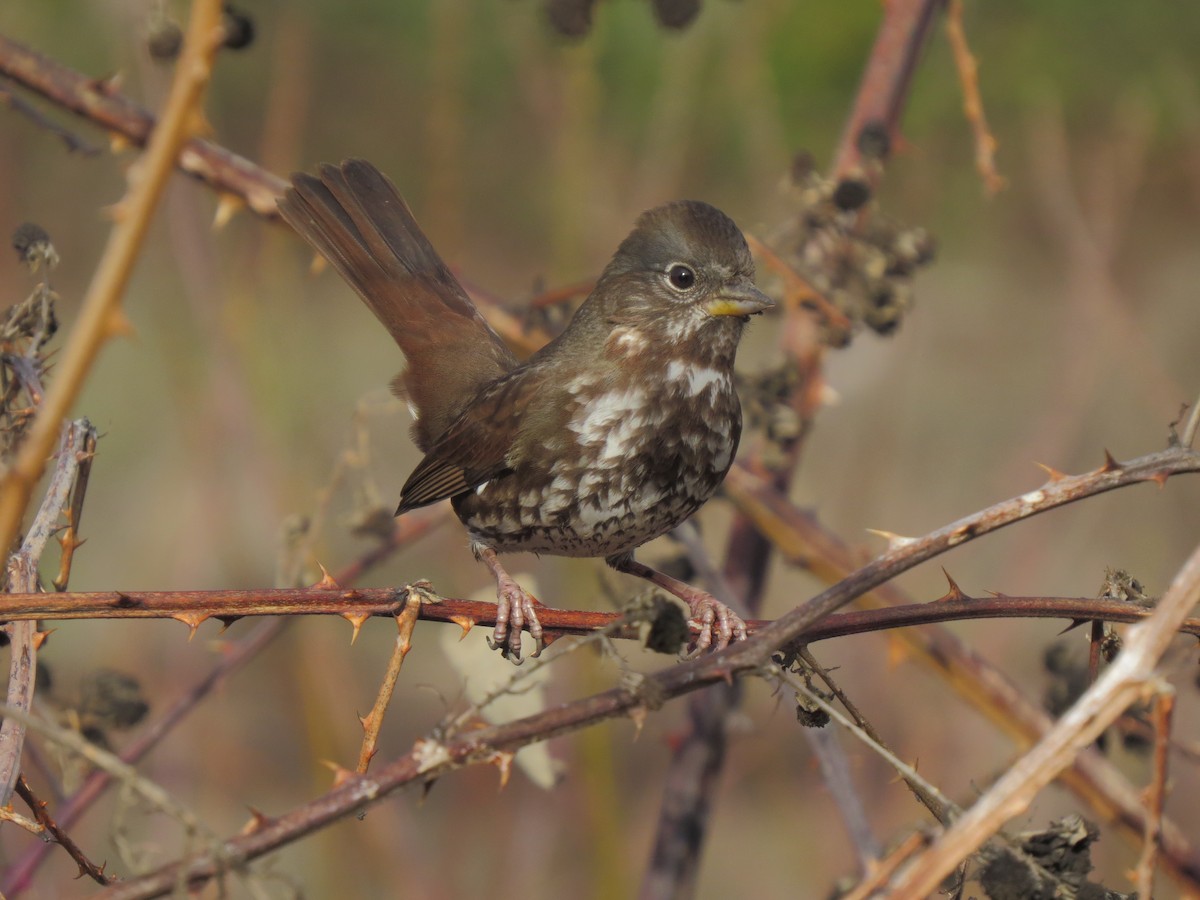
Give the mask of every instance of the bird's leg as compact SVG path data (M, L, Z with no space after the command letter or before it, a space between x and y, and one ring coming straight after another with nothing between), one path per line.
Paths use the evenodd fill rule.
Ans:
M692 614L689 624L698 632L693 643L693 653L698 654L710 648L714 651L723 650L732 640L744 640L747 634L745 621L731 609L708 593L693 587L653 568L635 561L631 553L627 553L610 557L605 561L617 571L643 578L680 599L688 605Z
M522 661L522 630L528 630L535 643L535 650L532 656L537 657L545 647L542 628L536 613L537 600L520 586L507 572L502 565L495 550L487 547L476 548L476 556L488 567L496 581L497 591L497 614L493 637L488 639L489 647L494 650L500 649L503 657L519 665Z

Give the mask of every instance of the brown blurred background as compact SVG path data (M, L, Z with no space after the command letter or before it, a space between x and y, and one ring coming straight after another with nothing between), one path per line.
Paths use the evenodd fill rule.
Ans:
M865 335L830 356L827 375L839 401L822 413L798 474L793 498L867 553L882 549L867 527L915 535L1041 483L1035 460L1071 472L1163 447L1169 423L1200 390L1200 7L1054 1L967 5L967 24L1009 189L985 199L947 43L939 30L917 73L901 146L882 189L885 212L938 236L938 262L917 279L917 307L891 339ZM365 156L394 177L444 256L472 282L519 304L536 290L596 275L639 211L672 197L699 197L723 207L747 230L766 235L790 210L784 175L801 148L829 161L879 20L880 5L710 0L685 33L662 31L645 2L604 1L585 41L556 38L535 1L244 3L258 27L254 45L221 57L207 107L217 141L281 174L350 156ZM285 523L316 512L340 454L353 445L356 407L371 436L370 490L356 473L337 486L313 555L332 571L372 545L347 525L365 498L390 505L415 460L404 414L385 390L400 361L386 334L332 273L308 277L309 253L284 229L244 214L214 233L215 196L179 176L159 214L124 305L138 335L106 347L78 408L102 429L71 585L77 590L272 586ZM517 774L502 793L491 769L446 777L425 800L409 792L278 854L261 868L302 886L307 896L626 896L644 868L678 708L666 707L639 736L623 721L552 742L565 777L550 793ZM249 807L280 814L328 787L327 758L350 767L394 635L388 622L370 622L353 649L343 621L299 620L224 691L212 697L142 768L226 835L246 822ZM788 703L752 684L727 764L700 881L700 896L821 897L855 862ZM974 543L940 560L967 593L1095 595L1108 565L1126 568L1158 595L1200 536L1200 484L1184 478L1092 499ZM815 647L900 755L962 804L1012 759L1013 746L927 673L897 655L886 637L867 636ZM103 208L119 199L126 156L72 157L55 138L9 110L0 110L0 225L35 220L49 231L63 259L52 279L68 329L108 234ZM161 103L171 70L149 60L143 41L154 3L47 1L0 6L0 31L94 77L121 72L122 90L152 108ZM163 707L206 670L222 642L251 628L243 621L222 638L207 624L192 642L176 623L61 623L41 656L65 705L98 667L118 668L141 679L153 709ZM380 758L405 750L460 698L463 676L446 663L439 626L422 625L394 702ZM429 578L445 593L463 597L488 583L453 523L369 575L372 586ZM1045 689L1042 655L1063 623L1007 620L953 627L1036 697ZM882 841L926 820L884 764L843 740ZM639 585L603 575L601 563L520 559L550 604L632 594ZM562 701L614 683L617 668L591 654L563 665L547 696ZM159 817L134 810L120 827L154 863L178 854L183 840ZM1168 810L1193 836L1200 832L1195 763L1178 762ZM117 861L111 797L75 833L93 858ZM776 567L766 613L774 617L810 596L817 584L801 572ZM31 897L88 896L67 858L53 856ZM1096 875L1120 890L1136 852L1105 830ZM774 320L755 320L741 366L751 373L772 363ZM10 252L0 253L0 305L24 298L32 281ZM1178 737L1200 740L1196 692L1184 663ZM1080 805L1052 788L1017 827L1034 827ZM901 579L918 600L943 594L945 581L934 564ZM707 540L718 549L729 510L718 500L702 515ZM1146 761L1134 755L1121 761L1137 784L1147 779ZM25 843L6 832L0 850L9 862ZM106 136L52 113L102 148Z

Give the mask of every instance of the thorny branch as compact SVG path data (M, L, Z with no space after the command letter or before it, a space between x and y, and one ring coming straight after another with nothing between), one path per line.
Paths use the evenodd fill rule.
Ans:
M219 4L213 0L197 0L192 7L192 15L175 79L160 122L150 136L146 153L136 170L107 247L83 301L76 326L68 338L53 382L8 471L0 479L0 549L9 547L17 533L28 502L62 422L82 388L83 382L102 345L127 327L119 304L158 200L198 108L222 34Z
M156 119L152 114L120 93L112 83L93 79L0 34L0 75L97 125L134 146L146 147L155 131ZM287 183L247 160L211 142L188 135L177 158L179 167L221 193L238 197L260 216L277 217L275 199L282 193Z
M692 660L646 677L637 689L617 688L510 722L439 740L422 740L407 754L379 769L374 777L359 776L342 783L323 796L276 819L262 821L254 832L229 839L223 845L227 865L254 858L356 811L411 783L424 782L470 764L493 762L498 754L512 753L524 746L619 716L636 714L647 706L760 670L775 650L803 638L808 628L833 610L934 555L1022 518L1089 495L1136 482L1165 480L1167 472L1192 471L1200 464L1200 453L1177 447L1123 464L1107 463L1102 469L1084 476L1061 476L1036 492L995 506L946 527L922 539L903 542L873 562L741 642L715 654ZM183 877L193 885L215 876L219 860L201 856L129 882L101 896L126 898L155 896ZM1165 626L1161 610L1149 617L1159 635ZM1183 620L1171 615L1172 630ZM1200 880L1200 872L1191 872L1193 880Z
M104 866L98 866L92 862L70 836L47 812L47 803L41 800L35 795L23 776L19 776L16 786L16 791L30 808L38 822L71 857L79 867L80 873L103 885L111 882L114 878L104 873Z
M1023 812L1041 789L1048 784L1135 701L1170 688L1161 683L1157 668L1179 624L1200 599L1200 546L1182 568L1149 619L1130 628L1122 652L1093 686L1062 716L1046 736L1021 759L1011 766L930 848L911 860L888 896L917 900L935 891L943 878L1009 820Z
M394 617L399 611L396 588L331 588L317 587L295 589L72 592L57 594L14 594L0 596L0 617L12 621L124 618L173 618L192 629L213 618L224 626L244 617L330 615L345 618L353 626L368 617ZM1121 623L1133 623L1148 617L1153 610L1120 601L1080 597L1025 597L1000 595L949 599L832 614L804 632L804 643L813 643L834 638L945 622L999 618L1044 618ZM454 624L464 628L494 625L495 603L439 596L429 591L429 601L421 606L419 619ZM564 635L583 635L609 630L623 618L622 614L547 607L539 613L546 631ZM616 639L634 640L639 637L635 625L608 632ZM1179 632L1200 636L1200 617L1184 620ZM770 620L748 620L749 632L760 631Z

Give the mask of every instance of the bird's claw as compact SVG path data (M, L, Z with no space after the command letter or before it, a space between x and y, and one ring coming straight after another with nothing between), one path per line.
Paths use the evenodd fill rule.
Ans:
M546 646L541 625L536 612L538 601L510 578L499 582L497 592L497 614L493 636L488 638L489 649L499 649L503 657L518 665L522 664L522 631L528 631L536 646L531 656L537 658Z
M716 652L724 649L733 641L745 640L747 636L746 622L729 607L709 595L698 592L697 596L686 599L692 613L688 624L696 634L690 644L687 658L693 658L709 651Z

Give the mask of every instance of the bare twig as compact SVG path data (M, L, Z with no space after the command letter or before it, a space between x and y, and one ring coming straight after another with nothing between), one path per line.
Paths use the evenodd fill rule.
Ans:
M243 874L241 865L226 859L222 843L215 833L210 830L195 813L174 798L159 785L144 777L113 754L89 742L76 732L30 715L25 711L4 704L0 709L0 715L16 717L27 727L40 733L63 749L86 760L93 765L106 771L134 795L180 824L190 836L200 837L217 863L219 871ZM253 896L265 898L265 894L259 890L247 879Z
M99 153L99 149L62 126L43 115L38 109L17 96L0 84L0 103L5 105L27 117L37 125L58 137L69 151L79 153L84 156L92 156Z
M220 4L214 0L198 0L194 4L185 43L161 122L151 135L146 154L135 169L107 247L83 301L78 320L67 341L52 384L12 464L0 482L0 548L10 547L34 486L39 479L60 425L74 402L103 343L127 328L120 306L120 300L158 200L188 131L194 126L194 116L210 72L213 57L222 39Z
M1188 559L1148 620L1129 629L1123 650L1096 683L1089 688L1035 747L1016 763L924 853L913 860L890 895L897 898L923 898L935 890L942 879L1010 819L1024 811L1036 795L1131 704L1163 689L1155 670L1175 633L1175 629L1200 598L1200 547Z
M884 858L878 861L873 871L849 892L841 896L841 900L866 900L879 896L878 892L899 868L903 864L914 854L928 844L928 836L918 831L910 834Z
M90 860L82 850L58 823L54 821L47 811L47 803L36 796L22 775L16 783L16 791L34 814L37 821L69 855L77 863L81 875L86 875L100 885L111 883L114 879L104 873L104 866L98 866Z
M946 19L946 31L952 50L963 94L964 112L974 134L976 168L983 181L985 192L990 196L994 195L1005 187L1005 180L997 171L995 161L997 142L988 125L980 95L977 63L970 49L963 24L963 0L949 0Z
M897 757L894 753L825 699L810 689L797 674L772 666L765 672L768 677L779 681L821 708L840 724L854 737L863 743L895 769L907 783L913 786L917 795L930 798L932 802L926 804L932 809L941 811L939 818L947 819L957 811L957 806L934 785L920 775L913 767Z
M864 876L871 871L881 852L879 841L872 829L866 806L854 782L849 764L836 732L828 728L805 727L802 733L819 765L822 783L835 804L850 842L857 856L859 876Z
M1154 729L1154 748L1152 780L1146 791L1146 802L1147 812L1142 851L1135 871L1135 877L1139 897L1152 898L1154 894L1155 867L1162 833L1163 809L1167 785L1170 736L1176 695L1170 689L1164 689L1156 695L1152 714Z
M56 591L65 591L68 585L74 552L85 542L78 537L82 518L83 506L95 454L98 437L96 431L89 423L83 437L82 446L76 454L78 461L78 470L72 486L69 505L66 510L67 527L59 536L61 551L59 571L53 582ZM86 419L78 421L87 423Z
M1200 397L1197 397L1189 411L1188 417L1180 439L1182 445L1190 448L1194 446L1198 430L1200 430Z
M890 754L890 749L882 736L861 713L828 672L815 658L807 648L802 648L800 655L806 665L816 673L845 708L855 725L872 744ZM900 772L910 790L921 804L942 824L947 824L952 814L956 813L956 807L948 802L940 792L926 790L927 782L922 779L909 780L904 771Z
M0 34L0 75L95 124L135 146L147 146L158 124L151 113L121 94L109 83L91 78ZM178 167L222 193L239 197L255 214L277 219L276 200L286 187L286 182L245 159L211 142L187 135L178 159Z
M262 623L252 633L225 652L209 673L181 695L166 711L152 720L120 753L122 763L133 765L142 759L194 710L197 704L251 660L281 632L287 620L277 618ZM70 828L107 788L113 781L113 775L103 769L97 769L90 774L78 791L64 802L57 811L57 821L61 829ZM36 844L5 871L1 892L6 896L27 888L40 863L50 852L50 844Z
M419 587L407 586L405 590L404 606L395 618L398 630L396 641L384 678L371 712L360 719L364 730L364 736L357 768L360 774L366 773L371 760L377 752L378 735L404 660L411 648L411 636L421 608L422 600Z

